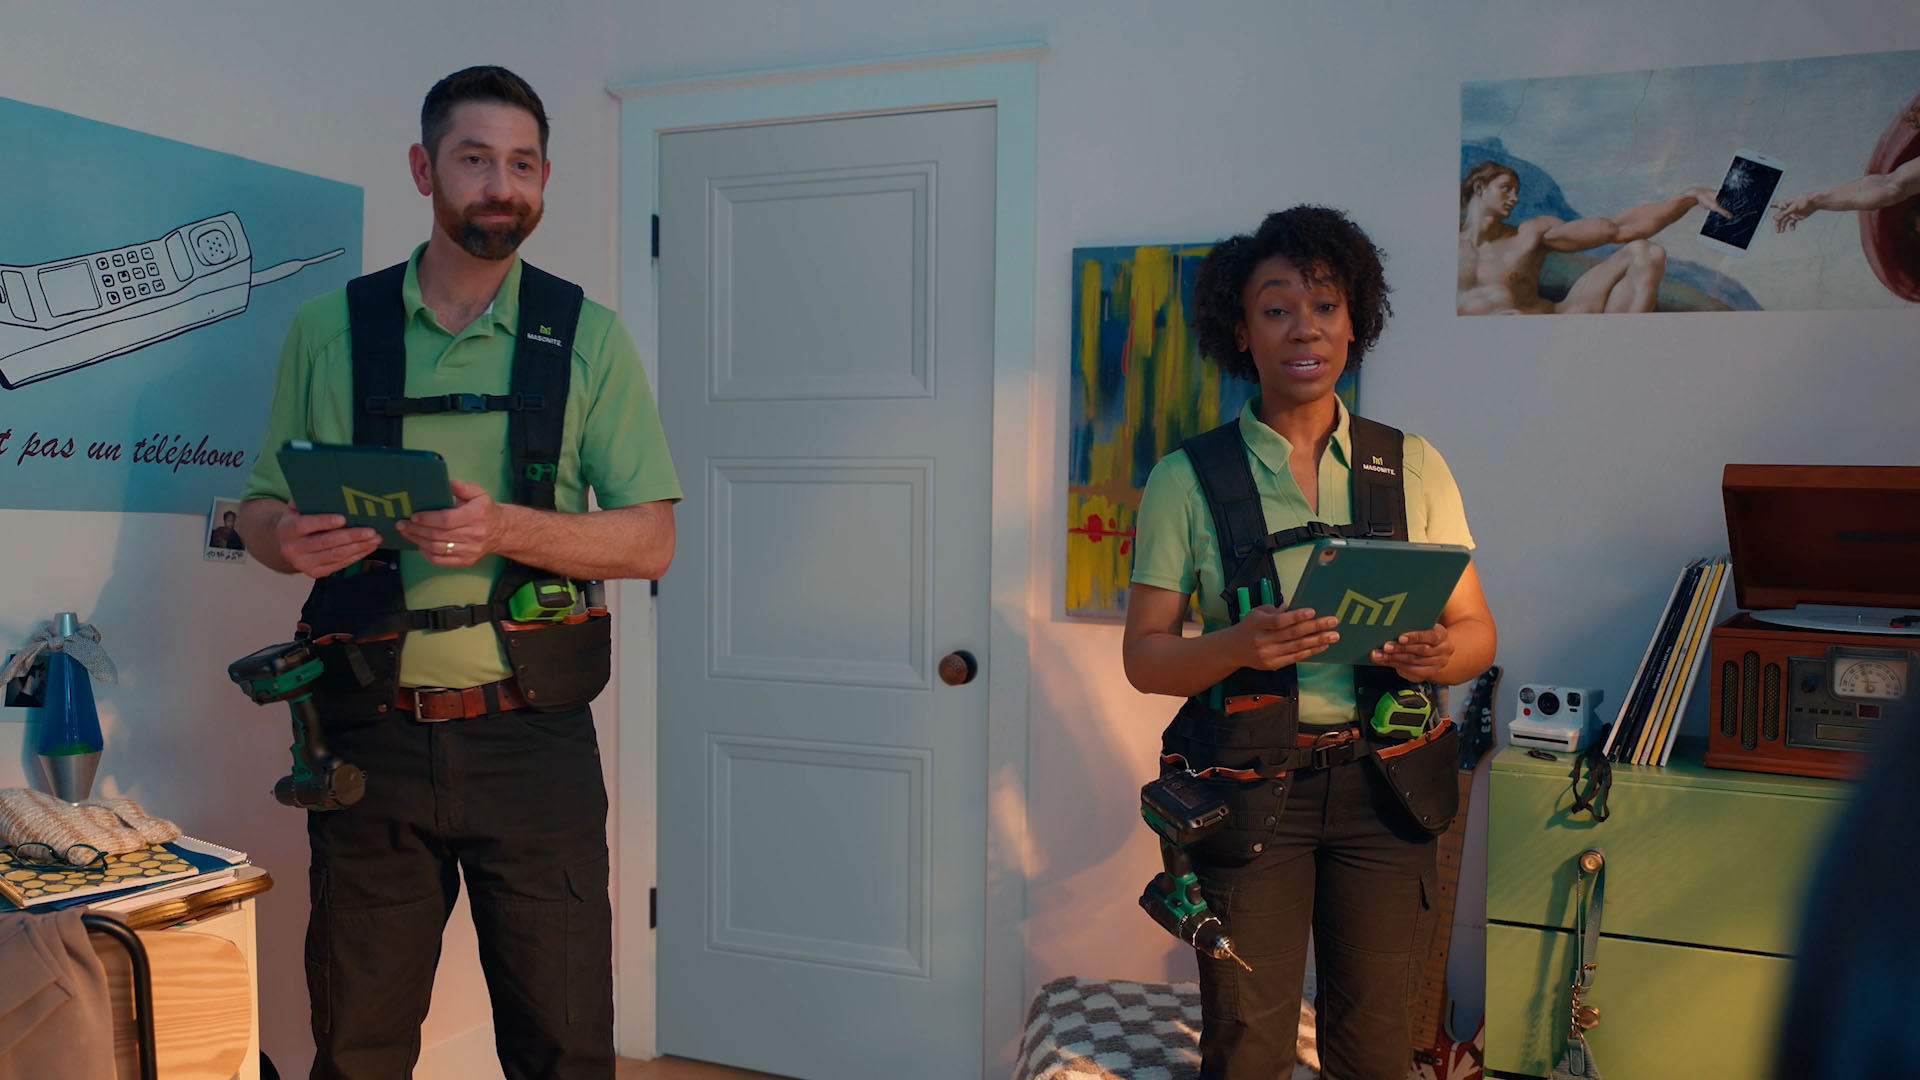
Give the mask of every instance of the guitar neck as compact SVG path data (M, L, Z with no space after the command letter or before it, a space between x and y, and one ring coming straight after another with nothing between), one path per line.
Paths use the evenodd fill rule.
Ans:
M1441 1025L1448 997L1447 978L1451 939L1468 815L1467 810L1474 774L1462 771L1458 776L1460 811L1447 831L1436 840L1437 888L1429 916L1434 925L1432 941L1423 964L1411 973L1409 998L1414 1045L1425 1049L1440 1044Z
M1475 769L1493 741L1492 702L1503 670L1495 664L1475 680L1469 702L1459 715L1465 725L1461 768L1457 776L1459 810L1447 831L1438 838L1436 856L1436 895L1430 898L1429 924L1433 927L1431 941L1423 965L1409 970L1409 997L1414 1047L1424 1050L1441 1047L1449 997L1447 975L1453 926Z

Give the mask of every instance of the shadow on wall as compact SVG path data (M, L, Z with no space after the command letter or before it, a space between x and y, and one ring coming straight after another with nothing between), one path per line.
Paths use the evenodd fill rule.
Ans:
M1028 994L1050 979L1069 975L1162 981L1197 977L1191 951L1158 928L1139 907L1136 899L1160 866L1156 843L1138 813L1138 788L1156 775L1159 732L1179 704L1174 698L1142 696L1123 679L1117 626L1054 622L1034 641L1032 793L1029 804ZM1097 684L1081 680L1077 671L1111 673ZM1099 957L1102 971L1083 970L1089 957Z
M311 1048L302 948L308 905L305 813L280 806L271 794L274 783L290 769L290 719L286 705L256 706L227 678L227 663L267 645L291 639L306 586L304 578L279 575L255 562L207 562L202 557L206 535L205 506L190 515L124 514L110 572L103 575L93 620L120 669L121 685L101 688L102 718L110 700L114 714L96 788L128 793L153 814L173 820L185 833L247 852L276 882L255 904L261 1046L288 1076L304 1072ZM142 431L169 431L162 404L205 389L188 371L160 372L144 390L134 420ZM257 434L246 448L246 468L225 469L227 493L238 498L257 449Z

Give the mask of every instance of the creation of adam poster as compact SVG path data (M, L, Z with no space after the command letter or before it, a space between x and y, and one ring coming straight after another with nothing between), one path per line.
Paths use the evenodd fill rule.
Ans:
M1469 83L1463 85L1457 308L1459 315L1894 308L1920 303L1920 52L1900 52L1583 76Z

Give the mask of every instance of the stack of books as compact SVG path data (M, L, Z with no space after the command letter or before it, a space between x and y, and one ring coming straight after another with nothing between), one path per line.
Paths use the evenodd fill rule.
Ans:
M1610 760L1641 765L1666 765L1697 675L1708 652L1707 639L1731 576L1729 555L1691 560L1680 574L1603 748Z
M182 835L177 840L103 858L84 868L27 857L12 848L0 846L0 911L47 911L82 905L93 911L129 911L231 883L248 865L247 854Z

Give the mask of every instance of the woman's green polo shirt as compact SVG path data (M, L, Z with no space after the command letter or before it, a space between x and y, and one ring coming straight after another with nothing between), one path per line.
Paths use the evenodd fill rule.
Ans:
M1149 477L1136 520L1133 582L1189 595L1198 590L1204 631L1209 632L1231 625L1221 593L1225 582L1211 515L1185 450L1175 450L1156 464ZM1258 397L1244 406L1238 420L1269 532L1282 531L1317 521L1336 526L1351 523L1350 422L1346 409L1340 405L1335 429L1318 467L1318 514L1311 509L1288 467L1290 442L1257 418ZM1441 456L1422 436L1405 434L1402 472L1409 540L1474 546L1457 484ZM1299 668L1300 722L1309 726L1350 722L1354 709L1351 667L1302 662ZM1291 595L1304 569L1309 544L1300 544L1274 554L1277 577L1285 594Z

